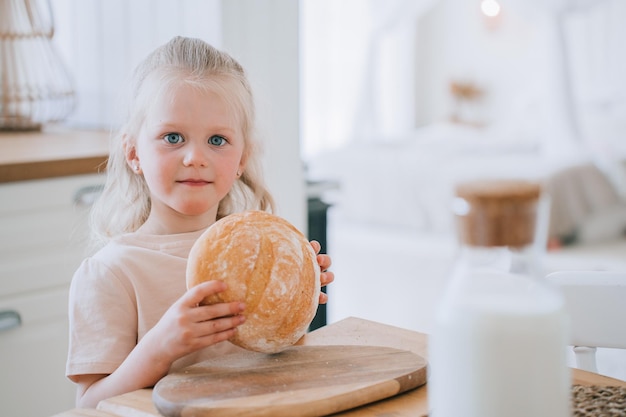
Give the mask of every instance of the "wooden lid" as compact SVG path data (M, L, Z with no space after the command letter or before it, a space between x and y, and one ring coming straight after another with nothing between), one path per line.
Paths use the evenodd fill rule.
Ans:
M457 200L455 207L455 213L459 221L459 234L462 242L472 246L506 246L519 247L526 246L532 243L534 239L537 216L537 205L541 192L541 187L539 183L530 181L510 180L480 180L459 184L456 189Z
M515 201L519 202L530 201L535 201L539 198L541 191L540 183L527 181L506 179L508 180L479 180L458 184L456 190L457 196L467 200L480 202Z

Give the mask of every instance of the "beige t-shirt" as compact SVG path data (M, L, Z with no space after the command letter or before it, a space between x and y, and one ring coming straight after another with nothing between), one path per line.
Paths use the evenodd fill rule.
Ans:
M149 235L138 233L127 234L114 239L93 256L84 260L76 272L71 283L69 305L70 340L66 373L68 377L85 374L110 374L122 363L139 341L158 321L170 306L186 292L185 272L188 255L193 244L203 231L173 235ZM171 372L194 363L228 352L241 350L227 341L180 358L171 366Z

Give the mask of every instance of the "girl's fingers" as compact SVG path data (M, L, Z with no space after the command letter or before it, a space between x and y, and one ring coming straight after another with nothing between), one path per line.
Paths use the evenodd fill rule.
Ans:
M331 271L327 271L320 274L320 279L321 285L322 287L327 285L333 282L334 280L334 273Z
M332 262L332 261L329 255L325 254L321 254L317 255L317 261L322 271L326 271L331 266Z
M328 295L326 293L322 292L320 292L319 300L319 304L326 304L328 300Z
M216 333L207 334L203 336L199 337L200 348L202 347L209 346L228 340L236 334L236 328L229 328L229 329Z
M204 299L208 296L216 294L223 291L227 289L227 284L222 281L216 280L211 280L199 284L193 287L187 291L181 300L184 304L190 307L196 306Z
M322 287L334 281L334 274L328 270L332 263L331 257L326 254L318 254L321 249L321 245L317 241L313 240L309 242L317 254L316 259L321 271L320 279Z
M224 317L217 319L205 321L198 324L199 334L206 335L214 334L219 333L233 329L245 322L245 316L241 315L235 315L237 316Z
M317 254L320 252L321 248L321 244L318 242L314 240L313 240L309 242L313 248L315 253Z
M192 319L196 322L203 322L223 317L227 317L239 315L245 311L245 304L241 302L232 302L228 303L219 303L211 305L202 305L192 308Z
M218 303L210 305L200 305L201 302L208 296L224 291L228 286L223 282L215 280L202 283L195 286L188 291L183 298L185 305L191 309L190 317L193 322L203 322L212 320L217 318L235 316L241 314L245 309L245 304L241 302Z

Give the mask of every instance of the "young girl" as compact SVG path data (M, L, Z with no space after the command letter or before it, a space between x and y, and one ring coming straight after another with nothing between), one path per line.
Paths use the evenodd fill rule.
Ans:
M273 202L261 178L258 150L255 140L253 97L242 67L231 57L200 40L178 37L151 53L134 73L131 103L128 119L114 139L107 168L107 183L92 212L93 229L106 243L97 253L83 262L75 274L70 291L70 343L66 375L78 385L77 406L94 408L100 400L153 385L167 373L211 357L240 349L227 341L245 320L245 304L238 302L199 306L201 299L225 289L224 282L208 282L186 291L185 274L187 257L192 245L206 228L222 217L243 209L273 210ZM318 255L323 286L333 281L333 273L326 271L332 262L327 255ZM319 254L319 243L312 241L315 251ZM326 303L326 295L322 293L319 302Z

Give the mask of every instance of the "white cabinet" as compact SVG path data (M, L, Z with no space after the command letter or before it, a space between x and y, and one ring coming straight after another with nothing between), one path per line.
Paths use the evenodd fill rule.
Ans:
M33 417L51 415L75 407L75 386L65 376L68 336L67 302L69 285L74 272L87 253L87 222L88 206L104 181L103 175L93 174L32 181L20 181L0 184L0 416Z

